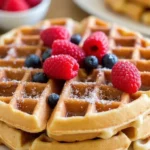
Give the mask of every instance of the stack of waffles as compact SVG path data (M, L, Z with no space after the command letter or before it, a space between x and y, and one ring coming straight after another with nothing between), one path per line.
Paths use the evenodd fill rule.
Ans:
M149 89L150 85L150 41L144 38L139 34L118 26L107 23L95 17L88 17L79 23L71 19L66 18L47 20L40 23L34 26L26 26L15 29L0 37L0 122L0 141L11 149L16 150L66 150L126 150L130 149L137 150L146 150L150 149L150 115L150 93ZM35 54L41 57L44 52L47 48L45 47L40 39L40 31L54 25L58 25L63 26L68 29L71 35L78 33L82 35L82 40L79 46L82 46L85 39L95 31L102 31L108 36L109 42L109 52L114 54L121 60L129 61L135 64L139 70L141 75L142 83L141 89L137 92L133 94L128 94L114 88L111 83L111 70L102 68L96 69L89 73L82 69L79 70L78 76L68 81L62 86L60 81L51 79L46 83L36 83L31 80L35 73L44 71L40 69L24 68L25 58L31 54ZM56 93L60 94L60 98L54 110L50 109L47 103L47 98L52 93Z
M134 20L139 21L147 25L150 25L150 0L116 0L118 1L112 0L105 0L106 4L107 5L114 11L120 14L124 14L129 17L133 19Z

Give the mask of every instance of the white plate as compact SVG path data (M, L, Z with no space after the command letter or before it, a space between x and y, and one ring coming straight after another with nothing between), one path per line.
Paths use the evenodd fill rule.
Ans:
M121 16L111 12L110 10L105 7L104 0L74 0L75 3L84 10L89 13L93 15L95 15L101 18L111 22L114 22L121 25L133 30L140 32L145 35L150 36L150 27L147 26L140 23L135 22L123 16Z

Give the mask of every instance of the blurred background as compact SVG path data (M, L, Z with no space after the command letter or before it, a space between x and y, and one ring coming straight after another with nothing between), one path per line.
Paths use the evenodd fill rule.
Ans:
M89 14L84 11L77 6L72 0L42 0L44 1L48 1L52 2L50 4L46 3L45 5L49 5L48 6L48 9L47 11L46 8L47 6L43 6L42 9L45 9L45 11L46 12L40 12L40 9L36 10L39 12L35 12L33 15L33 17L29 17L31 16L31 13L26 13L26 10L23 15L22 12L23 11L16 11L10 12L4 11L6 12L0 10L0 32L1 34L11 29L21 25L32 24L34 24L38 22L42 19L44 18L48 18L65 17L70 17L75 19L79 21L79 20L83 19L83 18L88 16ZM45 16L45 15L40 17L42 18L37 18L37 20L32 20L35 19L38 15L39 17L41 13L45 13L46 15L46 17ZM37 14L40 13L39 15ZM34 11L36 11L35 9Z
M52 0L51 5L49 11L48 15L47 13L47 18L62 17L69 17L74 18L74 19L79 21L88 16L89 14L84 11L76 5L75 4L72 0Z
M132 30L138 31L146 36L150 36L150 0L145 1L141 0L0 0L0 34L1 34L9 30L22 25L35 24L39 22L43 19L48 18L69 17L79 21L86 17L90 15L94 15L104 20L118 24L126 27ZM21 3L23 3L28 3L25 5ZM1 1L4 3L2 4L1 5Z

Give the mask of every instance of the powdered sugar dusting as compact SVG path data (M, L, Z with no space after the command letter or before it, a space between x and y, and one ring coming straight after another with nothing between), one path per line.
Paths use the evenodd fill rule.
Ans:
M8 55L3 59L5 60L9 60L11 58L16 58L17 56L17 54L15 48L11 48L7 53Z
M9 82L10 81L16 83L21 82L17 80L13 80L8 78L6 78L5 77L1 79L1 82Z
M71 92L70 97L78 100L80 99L80 100L89 102L90 103L95 103L97 101L97 97L95 92L92 91L95 89L91 89L85 88L85 89L84 93L80 93L82 92L78 89L72 89Z
M21 92L22 98L26 98L35 99L39 99L41 95L42 94L38 92L36 87L32 87L34 88L28 89L28 92L25 88L24 91ZM23 84L26 85L25 81Z

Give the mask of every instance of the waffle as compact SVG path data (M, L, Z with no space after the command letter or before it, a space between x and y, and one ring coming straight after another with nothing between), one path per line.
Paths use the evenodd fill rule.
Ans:
M145 117L143 123L140 127L136 128L133 127L125 129L123 132L131 139L129 140L135 141L140 139L144 139L150 136L150 131L149 127L150 123L150 116L149 115Z
M132 0L143 5L147 7L150 7L150 0Z
M147 25L150 25L150 17L149 19L150 13L150 8L149 10L150 5L150 1L146 0L129 0L131 1L125 0L116 0L118 1L110 0L105 0L106 5L108 6L114 11L120 14L123 14L127 16L136 21L139 21Z
M101 31L105 33L108 36L109 40L109 52L115 54L121 62L122 61L129 61L135 64L136 66L142 74L143 77L143 74L148 81L148 79L149 73L146 73L150 71L149 67L150 63L150 40L142 37L141 35L135 32L129 30L123 27L120 27L114 24L110 24L99 19L95 17L89 17L82 21L79 31L83 37L83 41L81 42L81 46L86 38L92 33L96 31ZM149 84L149 82L146 83Z
M60 19L56 19L46 20L34 26L26 26L15 29L11 31L6 34L2 35L0 39L0 67L6 67L19 68L24 66L25 58L31 54L35 54L39 56L41 56L45 50L45 46L44 48L43 43L40 39L40 32L41 30L51 26L54 25L60 25L66 27L70 33L71 34L75 32L76 27L77 23L71 19L64 18Z
M13 69L3 68L1 69L0 70L0 119L8 124L25 131L32 132L40 132L44 130L46 126L46 124L50 114L50 110L48 105L47 107L47 98L49 94L55 91L58 92L58 87L57 89L56 84L53 80L49 80L46 84L40 83L36 83L32 82L32 77L35 73L40 72L43 70L29 69Z
M112 87L110 79L110 71L105 71L101 72L101 71L96 70L90 75L85 75L82 70L77 78L67 82L64 87L59 102L56 107L54 111L52 116L48 122L47 127L48 135L54 139L60 141L71 141L84 140L91 139L97 137L105 138L109 138L115 134L119 131L125 128L132 127L136 127L142 123L141 121L145 115L146 115L150 112L149 105L150 107L149 97L145 94L129 95L118 90ZM122 116L120 119L120 115Z
M58 19L46 20L33 27L31 26L26 26L15 29L1 36L0 41L0 68L6 68L6 70L0 69L0 109L1 107L0 114L0 120L12 126L27 132L40 132L44 130L51 111L47 105L47 98L50 93L56 92L60 89L58 85L54 80L50 80L45 84L32 83L32 76L36 73L43 70L29 69L24 69L24 63L26 58L31 54L37 54L40 58L46 49L43 45L42 41L40 39L40 31L45 28L49 27L52 25L60 25L66 27L69 31L71 35L74 31L77 23L70 19L64 18L66 19L62 19ZM4 92L3 87L5 90ZM11 68L17 68L15 69Z
M0 120L14 128L21 129L16 131L22 132L24 131L32 133L36 133L47 130L48 137L44 135L37 139L35 141L31 147L35 150L39 143L45 149L49 145L55 148L55 144L59 146L63 145L62 143L52 142L46 144L46 142L52 139L58 141L72 142L85 140L84 142L70 143L65 143L65 148L74 147L74 145L79 145L79 150L81 143L82 148L87 145L89 147L88 143L92 141L95 146L95 138L104 138L97 140L104 142L105 147L110 145L106 142L113 139L120 141L120 134L126 137L124 133L116 134L123 130L133 128L137 130L142 127L143 122L150 112L149 90L150 82L149 66L150 52L150 41L144 38L139 34L118 26L107 23L95 17L90 17L85 19L79 24L70 19L55 19L45 21L34 26L27 26L12 30L12 31L0 37L0 101ZM141 73L142 85L141 89L135 94L130 95L122 92L112 87L110 74L110 70L100 68L90 73L88 73L81 69L77 77L71 80L66 82L58 103L50 118L51 111L47 104L47 97L51 92L60 93L61 84L54 80L50 80L45 84L31 82L32 76L37 72L43 71L39 69L24 68L24 62L27 56L31 54L35 54L41 57L41 56L46 49L40 39L39 34L41 30L53 25L62 25L69 29L70 33L80 33L83 39L80 44L81 47L84 41L92 32L99 31L105 32L109 39L109 52L114 54L121 60L129 61L135 64ZM120 143L121 145L118 149L122 148L122 144L127 146L124 148L127 149L129 142L127 138L120 142L111 142L116 144L111 145L117 148ZM148 136L145 131L141 137ZM3 142L10 147L9 143ZM47 140L42 141L43 137ZM35 92L31 91L35 88ZM45 129L47 124L47 129ZM135 137L139 139L140 137Z
M94 150L127 150L130 144L130 140L122 133L119 133L119 134L111 138L106 140L98 139L86 141L73 143L60 143L52 140L46 136L44 135L42 135L34 141L32 145L30 150L37 150L46 149L55 150L60 149L67 150L69 149L74 150L78 149L87 150L93 150L94 147Z
M2 122L0 122L0 138L2 143L6 145L13 150L29 150L29 146L30 148L32 141L37 137L36 133L35 135L33 134L27 133L20 130L15 129L9 126Z
M82 142L72 143L60 143L51 139L47 136L44 134L39 135L41 136L35 134L35 135L23 132L23 131L15 129L9 126L4 123L0 122L0 138L1 138L3 143L5 144L10 148L14 150L34 150L49 149L54 150L61 149L66 150L70 149L73 150L77 148L80 149L87 149L92 150L94 144L94 149L99 150L107 149L108 150L119 150L117 149L127 150L131 142L128 138L124 133L119 133L113 137L107 140L97 139L90 140ZM117 143L113 145L112 144L112 143Z
M150 148L150 138L146 138L148 139L138 140L134 142L133 143L133 150L149 150Z
M103 72L95 71L90 75L88 75L82 70L78 77L66 83L61 96L58 104L52 116L48 122L47 129L48 135L56 140L61 141L66 141L70 142L90 139L96 137L109 138L115 134L119 131L126 128L133 127L139 125L144 116L149 113L148 99L147 95L143 94L136 96L129 95L121 92L115 89L107 83L111 83L110 72L106 70L101 71ZM130 61L135 64L141 72L142 84L141 92L149 89L150 77L149 73L144 71L149 71L149 62L148 58L141 60L142 56L148 57L149 46L150 42L147 40L142 38L142 36L138 34L116 26L116 25L113 26L94 17L90 17L81 22L80 30L83 37L83 41L79 44L82 45L84 41L92 32L97 31L102 31L108 35L109 39L109 51L117 56L121 60L126 60ZM97 99L98 102L92 104L92 99ZM143 104L146 106L143 111L139 109L141 109ZM122 115L126 117L119 118L118 114ZM145 95L147 98L141 98ZM143 99L145 99L147 102L143 102ZM125 109L127 114L123 113ZM104 118L109 118L108 120ZM98 122L103 122L101 124ZM104 99L104 102L101 100Z

